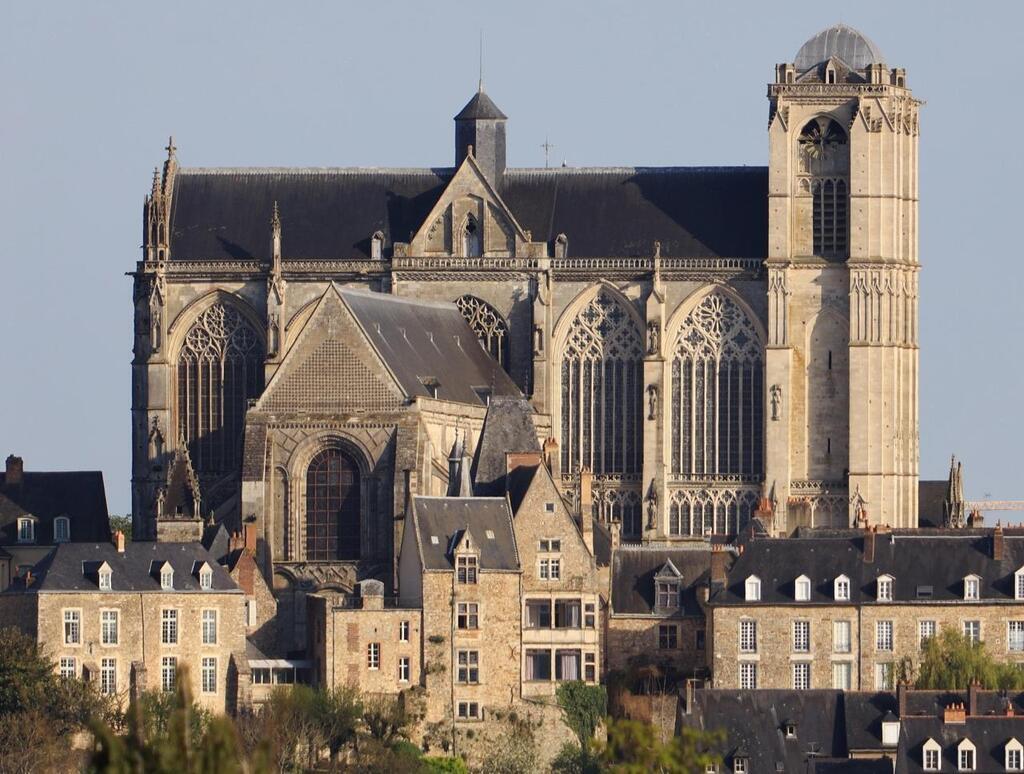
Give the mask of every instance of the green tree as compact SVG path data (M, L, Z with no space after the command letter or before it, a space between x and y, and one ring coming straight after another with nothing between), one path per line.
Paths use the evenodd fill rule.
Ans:
M405 704L401 697L382 696L375 697L363 703L362 718L371 737L378 742L389 746L396 740L406 736L407 729L413 720L406 711Z
M132 538L132 517L129 513L128 515L109 515L109 521L111 533L120 531L125 535L126 542L130 542Z
M607 694L604 686L588 685L581 681L571 681L559 684L556 695L564 721L577 737L582 753L589 753L594 734L598 725L607 712Z
M986 689L1024 690L1024 671L1014 665L997 662L987 650L983 642L973 642L954 628L944 628L935 636L928 639L925 643L920 664L917 673L916 687L920 689L943 690L966 690L975 682Z
M684 727L667 742L662 742L656 728L651 724L634 720L623 719L608 721L607 742L601 752L600 758L606 770L618 774L646 774L651 771L660 774L704 774L710 765L721 765L721 756L714 750L722 741L722 735Z

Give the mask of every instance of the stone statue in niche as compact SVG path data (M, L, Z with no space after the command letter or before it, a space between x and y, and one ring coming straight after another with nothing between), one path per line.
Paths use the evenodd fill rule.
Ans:
M653 420L657 418L658 402L658 389L657 385L652 384L647 387L649 412L648 417L649 420Z
M155 464L158 464L163 455L164 449L164 439L160 428L158 416L154 416L152 420L150 436L149 437L151 445L151 458Z
M648 323L647 329L648 333L648 355L654 355L658 354L660 347L660 327L658 321L653 321Z
M542 354L544 349L544 335L543 328L539 325L535 325L533 331L533 351L535 356L538 356Z
M783 392L782 386L776 383L771 386L770 390L771 412L771 417L772 421L779 421L782 406Z
M280 319L277 312L272 312L269 317L268 334L268 356L273 357L278 354L280 345Z
M654 480L652 478L647 499L647 529L654 529L657 521L658 503L658 495Z

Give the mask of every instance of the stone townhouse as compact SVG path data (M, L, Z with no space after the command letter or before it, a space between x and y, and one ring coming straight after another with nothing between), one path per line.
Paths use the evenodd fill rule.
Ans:
M201 706L221 714L247 702L251 679L246 656L245 596L214 557L199 543L137 542L127 544L119 533L115 543L62 543L30 573L0 595L0 620L19 627L43 646L62 676L81 677L96 683L101 692L125 698L131 690L173 690L181 670L188 666L194 698Z
M96 471L52 472L25 471L22 458L11 454L6 460L5 470L0 475L0 590L6 588L14 577L21 576L49 553L55 545L71 541L107 541L111 539L102 472Z
M507 454L509 498L514 512L514 536L522 569L520 593L522 609L522 679L521 696L552 696L559 682L574 680L597 683L602 675L601 632L603 616L600 581L594 555L594 527L589 504L590 471L582 471L582 509L575 516L571 514L540 452Z
M916 691L901 685L894 692L818 690L697 690L688 698L679 719L681 726L719 730L725 737L716 748L724 760L714 774L756 774L772 772L801 772L807 774L913 774L920 772L1014 772L1024 770L1024 695L974 689L962 692Z
M710 601L713 631L713 685L722 688L834 688L861 690L891 688L901 663L917 663L924 641L945 627L953 628L974 640L982 640L998 660L1024 663L1024 531L997 527L993 529L931 530L810 530L793 539L753 538L742 543L741 551L720 585L713 585Z

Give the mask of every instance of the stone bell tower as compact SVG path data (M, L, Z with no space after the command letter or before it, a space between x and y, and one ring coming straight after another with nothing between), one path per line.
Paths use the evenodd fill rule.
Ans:
M769 85L770 123L768 278L769 337L766 361L766 490L776 505L776 523L787 532L799 526L848 526L863 510L870 522L900 527L917 526L918 446L918 113L920 105L907 87L905 70L888 68L879 49L858 31L840 24L817 34L802 46L793 63L777 65L775 82Z

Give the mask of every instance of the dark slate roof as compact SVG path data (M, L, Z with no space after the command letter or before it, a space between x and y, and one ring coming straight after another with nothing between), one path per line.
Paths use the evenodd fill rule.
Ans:
M837 24L818 33L804 43L795 57L794 66L799 71L805 71L833 57L837 57L848 66L855 69L862 69L874 63L885 63L885 58L878 46L862 33L855 29L844 24Z
M415 496L413 500L413 516L424 568L428 570L453 570L453 548L468 527L480 552L480 570L519 570L519 561L512 526L512 517L506 498L458 498Z
M520 397L521 393L501 366L480 346L476 337L454 304L415 300L387 294L336 287L339 293L386 364L395 375L407 397L430 396L422 379L433 378L439 382L438 399L481 405L484 401L473 388L490 389L495 397Z
M0 471L0 545L17 545L17 519L28 514L37 518L36 544L53 544L53 520L60 515L68 516L71 523L71 539L75 541L110 541L111 535L102 473L98 471L66 472L29 472L22 473L22 483L15 485L5 483L6 474Z
M665 257L765 257L767 248L767 169L763 167L622 167L592 168L508 169L497 183L498 192L522 228L532 231L533 240L552 243L559 233L567 234L569 256L650 256L657 239ZM285 260L317 258L369 258L372 234L383 231L386 256L395 242L406 242L418 230L455 172L451 169L181 169L175 176L171 229L172 260L270 259L270 221L274 200L279 204L282 223L282 247Z
M776 764L782 763L784 772L805 772L808 751L825 758L839 758L847 755L842 718L842 692L830 690L791 691L783 690L733 691L719 690L697 690L695 694L692 712L682 717L683 724L706 729L722 729L727 740L720 747L727 770L731 770L733 757L738 749L744 750L749 759L748 771L769 773L777 771ZM785 739L783 729L786 722L793 722L797 726L795 739Z
M941 746L941 762L943 771L958 771L957 746L963 739L969 739L976 747L976 772L996 772L1005 770L1004 752L1006 742L1013 738L1024 743L1024 717L975 717L967 717L964 724L944 724L939 717L905 717L901 723L901 734L895 770L897 774L915 774L923 771L922 749L925 742L931 737Z
M455 121L468 120L485 120L506 119L507 117L496 105L490 97L481 88L455 117Z
M519 465L510 472L507 477L507 484L508 494L513 514L516 515L524 498L540 468L540 463L533 465Z
M506 452L540 452L540 447L533 421L534 410L529 401L521 396L493 397L487 411L483 427L474 454L472 470L475 492L480 495L498 496L506 491Z
M224 523L204 527L201 542L208 552L219 562L226 559L230 549L230 535Z
M499 193L524 230L531 230L534 241L553 242L559 233L567 234L569 256L651 256L654 241L661 241L661 255L668 257L765 257L767 248L767 169L762 167L684 167L674 168L511 169L506 171Z
M27 591L63 592L74 591L98 591L97 570L106 561L112 569L112 591L117 592L160 592L159 567L169 561L174 571L174 591L201 591L197 571L201 563L208 562L213 571L212 582L214 591L237 591L238 587L212 554L199 543L144 542L133 541L126 544L124 553L119 553L111 543L68 543L59 545L48 557L35 568L37 579Z
M708 582L712 552L710 545L701 545L690 549L630 546L620 547L613 552L611 559L611 601L613 613L637 615L653 614L655 606L655 576L668 560L678 569L682 576L682 587L683 613L687 615L701 615L698 599L699 589Z
M845 692L845 716L847 743L850 750L880 749L881 745L881 719L889 712L898 713L899 706L896 695L891 692L851 692Z
M712 604L749 604L744 601L744 580L751 575L759 576L762 585L761 596L763 604L795 603L795 579L801 575L809 576L812 584L811 603L833 603L833 580L842 573L851 578L851 604L875 601L877 578L885 573L894 577L894 593L896 601L911 602L955 601L963 599L963 578L974 573L982 578L981 593L982 600L1013 601L1013 573L1024 565L1024 534L1019 530L1005 530L1003 560L993 560L993 530L901 530L877 534L874 562L864 562L864 532L857 530L801 530L798 538L750 540L730 569L725 588L712 596ZM918 588L931 586L931 597L919 596Z
M277 200L282 224L282 249L286 259L341 258L370 258L370 238L378 229L384 233L386 245L407 241L424 221L453 174L453 169L180 169L175 175L171 225L171 255L173 260L218 260L247 259L270 260L272 209Z
M885 757L861 759L850 758L834 759L813 759L807 774L892 774L892 762Z

